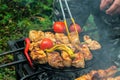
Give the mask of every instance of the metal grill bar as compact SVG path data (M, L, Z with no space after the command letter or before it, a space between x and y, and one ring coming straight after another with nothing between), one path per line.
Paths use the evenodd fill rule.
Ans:
M26 61L25 59L21 60L20 60L12 62L6 64L0 65L0 68L5 67L6 67L18 64L22 63Z
M11 51L5 52L0 54L0 56L3 56L8 54L13 53L20 51L24 49L24 46L23 48L19 48Z

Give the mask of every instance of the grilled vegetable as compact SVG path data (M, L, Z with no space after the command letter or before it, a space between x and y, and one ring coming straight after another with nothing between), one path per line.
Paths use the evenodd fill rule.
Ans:
M55 46L49 49L45 49L45 51L49 53L50 52L52 52L56 50L62 50L68 53L73 60L75 57L74 53L73 52L70 48L63 44L58 44L60 45L55 45Z
M45 50L43 49L48 49L52 47L53 47L53 42L48 38L44 38L41 43L40 45L40 49Z
M81 26L77 24L73 25L75 24L71 24L69 29L71 32L75 31L75 26L79 34L82 30L81 27Z
M59 22L55 22L53 25L53 30L58 33L64 33L65 31L65 26L64 22L58 21Z
M24 53L26 57L29 62L30 66L33 67L32 61L31 60L28 54L28 52L30 45L30 39L29 38L25 38L26 45L24 51Z

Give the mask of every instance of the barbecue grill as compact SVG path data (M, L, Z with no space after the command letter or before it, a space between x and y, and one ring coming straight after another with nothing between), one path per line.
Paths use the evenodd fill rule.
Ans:
M91 67L90 66L95 62L92 62L96 60L92 60L91 62L88 62L86 68L84 69L69 68L63 69L55 69L51 67L50 67L47 65L38 65L34 67L36 68L31 68L31 67L27 61L27 60L23 52L24 50L25 45L24 42L24 38L22 38L22 39L14 41L9 41L8 43L12 51L6 52L1 55L4 55L12 53L14 54L14 62L13 62L6 64L1 65L0 67L5 67L15 65L16 79L17 80L73 80L77 77L85 73L86 73L91 70Z

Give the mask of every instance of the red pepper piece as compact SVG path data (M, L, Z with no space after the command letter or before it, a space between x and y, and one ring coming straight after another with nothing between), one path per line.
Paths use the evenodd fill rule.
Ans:
M33 68L32 59L31 61L30 57L28 53L30 45L30 39L29 38L25 38L25 41L26 45L24 50L24 54L26 57L31 67Z

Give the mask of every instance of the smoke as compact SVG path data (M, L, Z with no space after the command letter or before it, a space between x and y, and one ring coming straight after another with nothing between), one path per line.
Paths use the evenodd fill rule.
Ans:
M68 0L68 3L72 14L75 20L75 22L79 24L83 28L87 30L85 31L93 29L93 27L93 26L90 25L91 19L89 19L89 16L92 15L94 20L95 21L91 23L96 25L94 27L96 29L97 29L96 32L92 32L86 34L90 35L92 34L92 36L91 37L96 40L100 40L99 41L102 46L102 47L98 52L97 50L93 52L94 56L96 60L96 63L91 67L94 69L104 69L116 64L113 63L116 61L120 64L120 58L118 57L120 54L120 22L120 15L113 15L115 16L108 15L105 13L105 9L104 11L101 11L99 5L100 7L100 1L102 0ZM59 6L59 2L56 0L54 7L54 18L55 16L54 20L56 21L63 20L63 16L61 12L61 10ZM63 0L64 7L64 11L65 11L68 24L69 26L71 23L70 18L66 8L65 7L64 1ZM88 24L86 23L87 21L88 23ZM57 15L56 13L57 11ZM116 59L117 57L117 61Z

